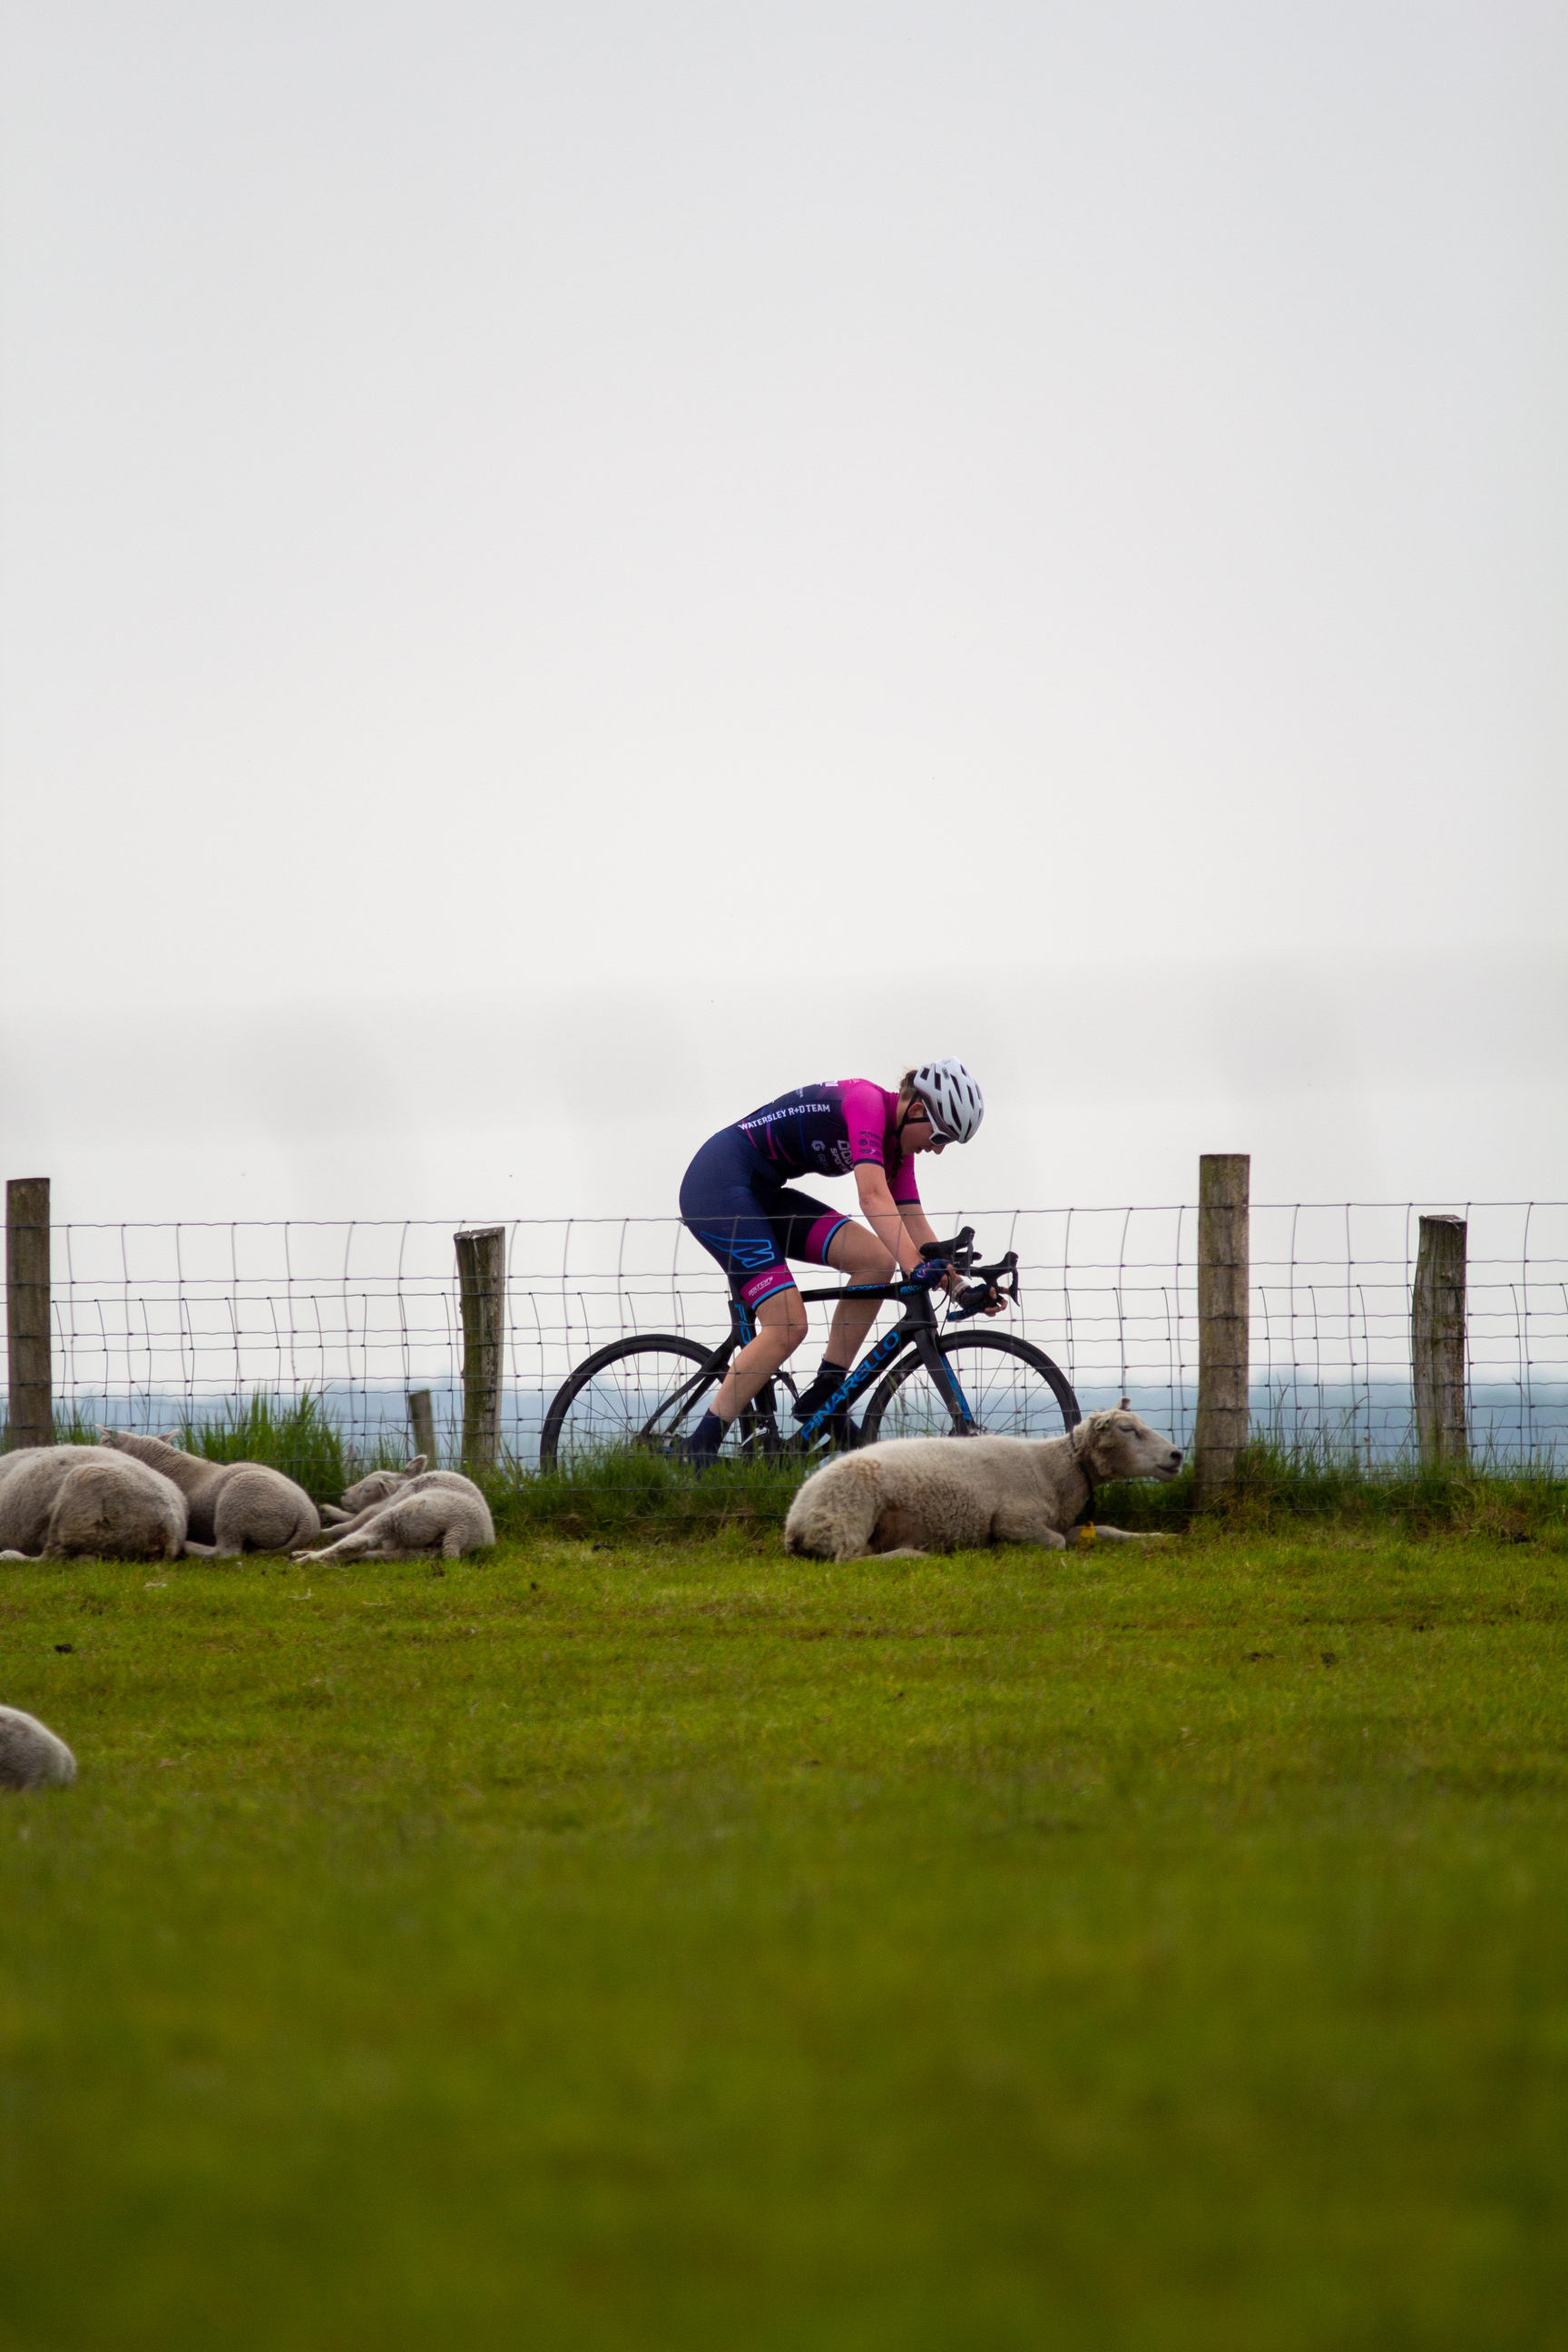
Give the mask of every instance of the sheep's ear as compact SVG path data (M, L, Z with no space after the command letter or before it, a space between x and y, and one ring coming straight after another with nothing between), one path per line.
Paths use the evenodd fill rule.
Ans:
M178 1448L180 1432L176 1429L172 1429L161 1433L161 1442Z
M99 1423L97 1426L99 1437L104 1440L109 1440L114 1434L107 1425Z
M407 1461L403 1475L416 1475L426 1468L427 1457L423 1453Z
M1123 1395L1120 1401L1119 1411L1127 1412L1131 1410L1129 1396Z

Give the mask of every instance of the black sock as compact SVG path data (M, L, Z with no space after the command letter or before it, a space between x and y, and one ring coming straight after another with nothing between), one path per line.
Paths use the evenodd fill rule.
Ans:
M847 1374L851 1367L847 1363L837 1363L825 1355L820 1363L817 1379L822 1380L831 1375L831 1386L837 1386Z
M692 1454L711 1456L717 1454L722 1443L728 1426L714 1411L709 1410L692 1435L690 1444Z

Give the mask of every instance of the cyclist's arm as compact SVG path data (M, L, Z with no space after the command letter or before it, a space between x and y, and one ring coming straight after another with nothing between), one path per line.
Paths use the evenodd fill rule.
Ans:
M921 1247L937 1241L938 1236L919 1203L904 1203L900 1210L905 1229L915 1248L915 1263L919 1264L919 1253Z
M919 1203L893 1203L881 1171L866 1162L855 1168L862 1213L885 1241L889 1236L871 1212L870 1196L879 1189L886 1197L886 1209L878 1204L882 1216L889 1210L899 1218L901 1229L896 1251L901 1270L909 1274L919 1264L921 1248L939 1239ZM954 1297L965 1287L965 1277L951 1266L942 1279L942 1287ZM1004 1301L995 1296L983 1310L989 1318L1003 1312Z
M861 1214L894 1256L902 1273L909 1274L919 1265L921 1244L938 1238L917 1203L907 1203L901 1206L893 1201L883 1167L868 1160L857 1163L854 1170Z

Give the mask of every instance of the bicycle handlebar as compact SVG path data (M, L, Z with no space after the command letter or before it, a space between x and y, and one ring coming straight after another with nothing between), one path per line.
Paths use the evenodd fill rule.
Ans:
M1017 1253L1012 1250L993 1265L975 1265L973 1227L964 1227L952 1240L922 1245L921 1259L943 1258L951 1263L956 1272L975 1274L977 1280L959 1293L948 1320L961 1320L975 1315L998 1296L1015 1304L1018 1297Z
M957 1271L965 1272L971 1270L974 1255L974 1228L966 1226L952 1240L923 1244L920 1253L922 1259L941 1258L950 1261Z
M965 1227L952 1240L921 1245L921 1261L944 1260L957 1272L973 1274L977 1280L959 1293L949 1313L948 1321L965 1319L977 1313L997 1296L1015 1305L1018 1299L1017 1252L1011 1251L994 1264L976 1265L973 1227ZM852 1283L841 1290L824 1290L803 1294L807 1304L847 1297L894 1299L906 1293L909 1278L899 1276L886 1284Z

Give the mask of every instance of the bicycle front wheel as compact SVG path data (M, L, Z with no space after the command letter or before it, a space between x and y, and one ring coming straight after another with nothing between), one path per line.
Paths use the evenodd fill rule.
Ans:
M1009 1334L972 1331L943 1338L937 1344L981 1433L1040 1439L1060 1436L1082 1418L1072 1387L1058 1366L1039 1349ZM950 1408L918 1353L910 1351L897 1362L877 1389L863 1420L860 1442L864 1444L885 1439L953 1434Z

